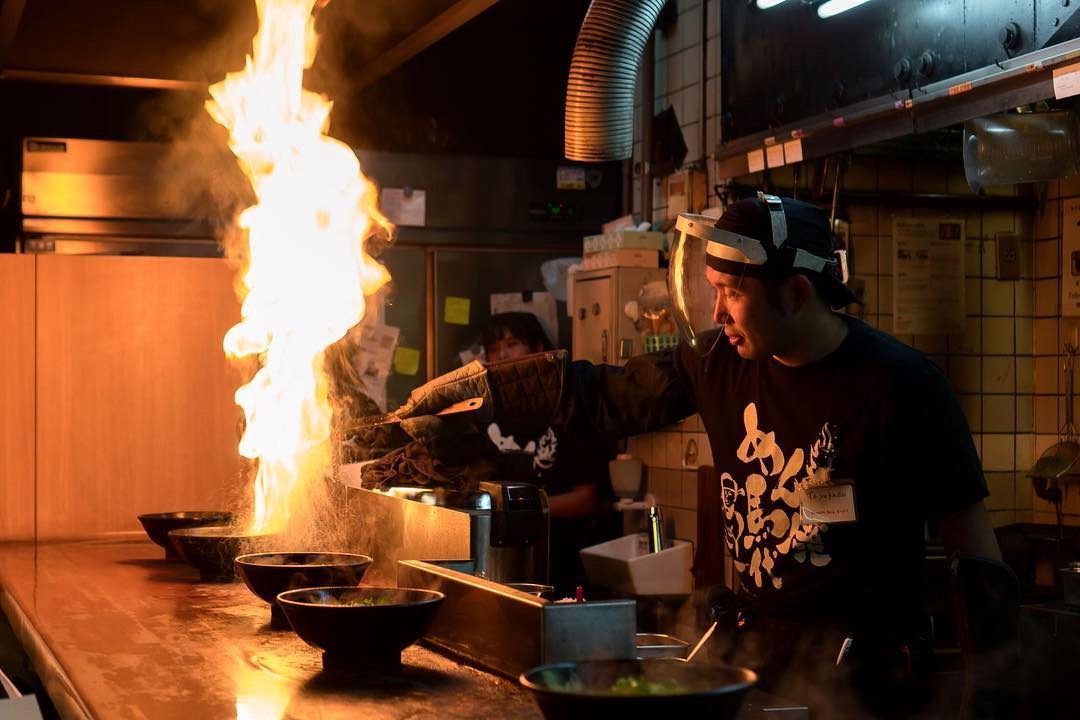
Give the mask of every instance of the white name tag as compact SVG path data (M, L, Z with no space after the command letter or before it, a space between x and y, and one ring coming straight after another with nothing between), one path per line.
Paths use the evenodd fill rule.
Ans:
M810 488L804 488L801 510L802 519L805 523L816 524L845 523L858 521L855 503L854 485L841 483L837 484L831 484Z

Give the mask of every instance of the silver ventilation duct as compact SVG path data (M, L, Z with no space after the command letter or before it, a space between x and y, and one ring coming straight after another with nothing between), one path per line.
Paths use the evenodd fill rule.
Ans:
M565 154L568 159L579 161L603 161L628 159L632 156L633 136L633 109L636 79L643 51L650 37L657 17L667 0L592 0L576 43L569 72L565 116Z

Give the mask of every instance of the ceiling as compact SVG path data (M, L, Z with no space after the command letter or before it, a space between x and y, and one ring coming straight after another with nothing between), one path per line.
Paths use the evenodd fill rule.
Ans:
M331 0L315 17L322 42L305 84L335 99L332 133L352 144L374 149L416 152L545 155L561 155L563 101L570 54L589 0L561 0L555 3L527 0ZM257 25L255 2L207 0L0 0L0 90L13 105L49 119L39 131L32 121L13 121L23 133L44 134L51 129L84 136L69 126L80 113L94 132L115 135L135 134L154 136L173 122L162 122L140 131L147 104L174 114L198 113L207 85L242 67ZM130 119L123 108L130 103L138 108Z
M257 25L255 2L222 2L215 0L97 0L0 0L0 13L12 16L5 20L15 28L0 51L3 72L33 71L128 78L130 85L153 86L154 79L207 84L221 78L227 71L240 69ZM317 26L324 35L323 48L335 58L347 57L347 68L355 69L368 65L455 5L459 16L481 11L497 0L335 0L317 13ZM439 37L434 33L428 35L434 42Z

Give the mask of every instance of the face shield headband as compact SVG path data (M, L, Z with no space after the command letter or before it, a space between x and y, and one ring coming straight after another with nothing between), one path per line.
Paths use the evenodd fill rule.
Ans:
M726 310L719 314L718 290L709 283L704 267L739 278L736 285L740 288L744 277L775 276L779 271L804 269L814 273L835 273L836 259L821 257L789 245L787 221L780 198L760 192L757 197L769 208L772 232L771 247L766 247L761 240L715 227L716 220L707 216L680 214L676 223L668 280L674 318L685 338L692 348L703 355L714 349L727 318Z

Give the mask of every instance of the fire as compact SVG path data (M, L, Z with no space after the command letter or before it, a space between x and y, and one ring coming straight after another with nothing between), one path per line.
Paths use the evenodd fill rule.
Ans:
M386 269L365 253L364 242L378 228L390 230L390 222L378 212L376 187L362 173L356 156L347 145L324 134L328 126L332 102L302 86L304 71L314 58L318 40L311 11L319 0L257 0L259 27L244 69L211 86L206 108L212 118L230 131L230 147L251 183L258 201L240 214L238 222L248 241L247 265L242 275L242 320L225 334L224 349L231 358L257 356L260 368L251 381L237 390L235 400L244 409L247 425L238 449L244 457L258 460L251 531L280 532L288 522L290 497L301 484L320 475L329 466L331 409L323 360L324 351L364 317L366 299L389 279Z

